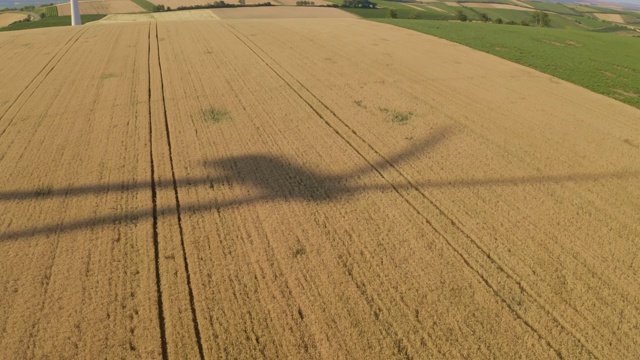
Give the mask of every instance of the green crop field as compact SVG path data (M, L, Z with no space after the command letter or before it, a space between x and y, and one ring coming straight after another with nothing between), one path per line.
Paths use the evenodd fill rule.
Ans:
M561 14L576 15L580 13L574 9L568 7L564 5L557 3L553 3L534 1L523 1L527 4L533 7L533 8L545 11L550 11Z
M416 10L406 5L401 2L397 1L372 0L372 1L376 3L378 7L389 8L397 9L401 9Z
M599 29L609 27L611 26L611 23L603 21L598 19L594 19L586 16L566 16L565 18L583 26L588 29Z
M612 34L583 31L476 23L466 23L385 19L377 21L410 29L459 43L535 69L621 101L640 109L640 62L637 57L640 52L640 39Z
M451 14L454 14L457 7L453 7L440 2L431 2L433 3L423 4L416 4L417 6L424 7L428 6L440 9L447 12Z
M31 29L51 27L70 26L71 24L71 16L59 16L57 17L46 17L38 21L27 22L23 23L16 23L6 27L0 29L0 31L10 31ZM81 19L83 24L102 19L106 15L81 15Z
M47 17L57 17L58 15L58 13L57 6L49 6L43 9L46 16Z

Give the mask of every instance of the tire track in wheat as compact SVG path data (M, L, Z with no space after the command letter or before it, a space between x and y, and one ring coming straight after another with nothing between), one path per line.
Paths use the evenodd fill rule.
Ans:
M151 30L152 26L150 23L148 33L148 47L147 51L148 55L148 97L149 105L148 109L149 125L149 149L151 196L152 207L153 227L153 237L155 264L156 287L157 295L158 318L160 329L161 352L163 360L168 360L165 318L164 311L164 307L162 295L162 287L160 271L160 260L159 247L158 224L157 188L155 178L155 168L153 150L153 136L152 113L151 100L152 102L151 75Z
M178 186L173 159L173 153L172 149L170 128L167 113L164 82L162 70L160 43L158 32L157 21L155 24L155 41L157 49L160 80L160 91L162 99L162 105L168 152L176 210L180 241L188 291L190 304L191 313L198 351L200 359L204 359L204 352L198 320L197 311L195 304L195 298L192 285L188 256L186 250L184 236L184 232L182 224L182 218Z

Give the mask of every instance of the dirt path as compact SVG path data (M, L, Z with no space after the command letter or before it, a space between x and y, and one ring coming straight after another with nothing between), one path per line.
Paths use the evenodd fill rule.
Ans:
M449 42L402 29L355 19L208 20L194 12L199 21L162 20L145 14L136 23L100 22L89 27L38 30L0 35L0 75L14 82L0 93L0 225L0 358L95 358L107 353L126 358L483 358L635 358L639 356L640 268L637 239L640 235L640 111L537 72ZM136 20L130 14L117 21Z

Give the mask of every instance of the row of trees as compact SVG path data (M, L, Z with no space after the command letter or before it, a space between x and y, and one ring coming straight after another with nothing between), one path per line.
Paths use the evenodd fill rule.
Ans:
M273 6L270 2L246 5L246 0L237 0L239 4L227 3L222 0L220 1L216 1L212 3L208 3L204 5L180 6L174 10L186 10L198 9L221 8L231 8L247 6L248 7L252 7ZM170 7L166 7L163 5L157 5L153 7L155 12L172 11L173 9Z
M523 20L520 23L520 25L527 26L533 25L534 26L544 27L548 27L552 24L548 13L541 11L534 11L529 21ZM485 13L480 13L479 16L481 21L486 23L491 22L498 24L518 25L515 21L504 22L501 18L497 18L493 20ZM456 19L463 22L470 21L467 15L461 10L457 10L455 15Z
M349 8L377 8L377 3L372 2L368 0L344 0L343 3L342 7Z

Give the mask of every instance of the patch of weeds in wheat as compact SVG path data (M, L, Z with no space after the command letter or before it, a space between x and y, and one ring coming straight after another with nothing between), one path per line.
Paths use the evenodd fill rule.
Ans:
M104 80L105 80L118 77L118 74L112 73L105 73L101 75L101 79Z
M219 123L230 118L230 116L229 112L223 109L213 107L202 111L204 112L203 113L204 120L215 123Z
M393 110L386 108L379 108L379 111L388 115L392 123L403 125L407 123L413 116L413 112L404 112Z
M354 104L359 107L365 109L367 109L367 106L363 104L363 101L361 100L358 100L354 101Z
M297 248L296 248L293 254L294 259L295 258L298 258L306 254L306 250L305 247L301 246Z

